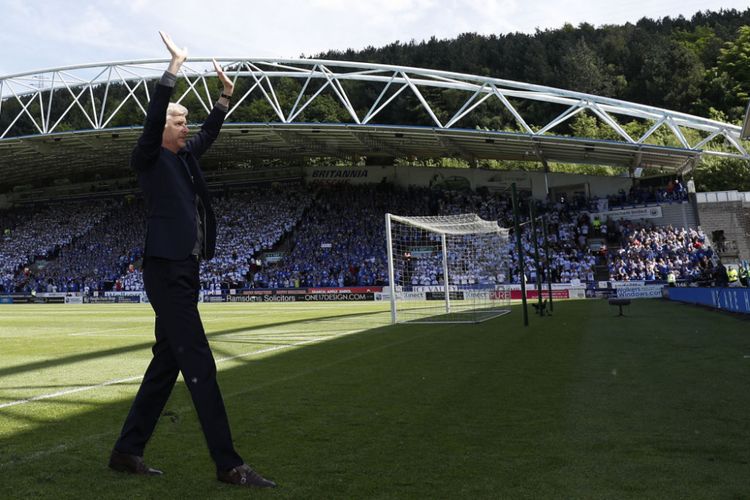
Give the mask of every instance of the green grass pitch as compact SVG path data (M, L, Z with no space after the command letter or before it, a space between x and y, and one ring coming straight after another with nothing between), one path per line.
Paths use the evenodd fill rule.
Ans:
M750 326L747 319L658 300L635 301L622 319L603 301L557 301L553 317L530 316L531 327L523 329L520 311L476 325L388 325L387 303L203 304L200 308L215 357L237 448L251 465L280 484L279 489L253 493L278 499L443 498L747 498L750 493ZM250 492L217 482L186 387L179 381L146 452L146 461L166 471L163 477L132 477L107 470L107 458L150 357L154 316L147 305L0 305L0 498L246 498Z

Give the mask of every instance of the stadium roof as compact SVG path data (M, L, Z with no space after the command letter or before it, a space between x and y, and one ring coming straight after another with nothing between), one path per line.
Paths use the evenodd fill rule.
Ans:
M705 154L750 159L740 139L740 127L669 110L543 86L486 77L426 69L343 61L220 58L237 87L224 130L206 161L226 164L257 158L341 157L430 158L447 156L473 160L487 159L599 164L633 168L659 167L676 170L691 168ZM10 185L27 182L31 179L62 177L105 167L126 168L128 155L137 137L150 96L148 86L164 72L166 59L92 64L0 77L0 184ZM198 120L210 110L216 83L210 59L197 58L183 66L175 98L197 112ZM606 140L557 134L562 125L581 113L592 116L614 137ZM501 123L512 124L513 131L497 131L466 127L482 107L485 116L493 112ZM265 110L270 116L265 123L245 123L249 108ZM349 122L322 123L312 110L321 105L323 110ZM641 124L637 137L625 124ZM406 110L409 123L395 123L394 117L404 116Z

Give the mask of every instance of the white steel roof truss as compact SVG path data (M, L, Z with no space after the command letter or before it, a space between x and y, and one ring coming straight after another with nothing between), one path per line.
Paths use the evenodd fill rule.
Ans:
M469 106L483 90L487 88L486 83L480 87L466 100L462 106L446 124L444 128L451 128L453 124L454 124L482 103L493 94L487 92L480 100L470 107Z
M738 140L733 137L725 132L721 134L739 151L741 155L746 156L747 156L747 152Z
M123 101L125 101L131 97L136 103L141 110L144 116L146 115L146 109L135 94L135 90L141 85L145 88L147 87L146 80L142 79L137 80L137 82L132 88L128 82L128 80L124 78L117 67L115 67L115 71L123 84L128 90L128 94Z
M44 127L45 133L49 133L49 126L51 115L52 110L51 109L54 98L55 90L54 84L56 73L53 73L51 79L49 93L49 98L47 104L47 112L44 121Z
M56 122L51 127L47 127L46 133L52 133L69 112L71 108L77 104L77 96L73 94L72 90L66 86L67 89L74 99L63 112L58 118ZM85 111L83 111L84 115L87 119L92 125L92 127L96 129L96 126L92 122L88 116ZM83 88L78 95L79 96L85 92L86 88ZM81 107L79 103L79 107Z
M102 121L103 121L104 114L108 99L110 85L111 83L112 68L111 65L108 69L108 74L105 86L104 94L102 100L102 104L100 109L99 116L97 122L99 128L103 127Z
M252 93L255 88L259 86L259 83L256 81L242 96L239 100L237 100L234 106L229 110L227 114L227 118L232 114L234 110L236 110L241 103Z
M533 134L533 131L520 114L515 108L508 100L504 94L495 86L491 85L495 93L498 98L509 111L528 134Z
M263 85L261 80L265 79L271 89L273 88L270 81L267 76L265 71L262 70L248 61L248 66L251 70L250 74L259 87L264 96L269 104L274 110L281 121L286 123L283 112L275 99L275 93L274 96L274 100L271 99ZM263 76L259 79L255 73L256 71Z
M658 130L666 121L666 117L663 117L655 122L649 130L644 133L644 135L639 138L637 142L640 144L644 144L646 139Z
M42 130L33 116L28 110L29 105L36 99L41 96L39 92L32 94L30 99L24 104L21 100L19 96L15 93L15 89L11 88L14 96L19 103L22 107L17 116L13 121L12 125L24 114L26 114L40 134L43 134Z
M76 104L82 112L87 121L90 123L93 129L97 129L96 116L92 118L80 102L80 97L92 86L89 84L81 88L81 91L77 94L73 91L61 72L60 75L60 79L71 96L73 100L51 128L47 130L47 133L52 133L64 117L69 113L71 108Z
M409 77L402 70L401 74L424 108L439 128L444 128L440 121L436 116L430 106L426 101L416 85L412 83Z
M548 131L579 113L585 109L585 104L582 102L580 102L571 106L566 110L561 113L561 114L538 131L533 135L542 135Z
M198 76L193 80L190 79L185 71L181 70L186 81L187 81L188 85L183 94L174 102L181 103L186 96L192 92L195 97L196 97L206 113L210 113L210 109L204 100L199 91L195 87L199 80L201 76Z
M296 117L298 113L295 113L296 109L306 90L310 82L312 77L312 73L317 69L317 65L312 68L308 75L290 111L288 116L287 123L292 120Z
M667 126L671 129L673 133L685 149L691 149L690 146L679 127L675 125L671 119L668 116L665 122Z
M212 103L212 99L208 86L205 76L201 76L200 78L203 84L204 90L205 90L206 102L208 104Z
M721 133L723 132L717 130L699 142L695 145L694 145L692 149L698 150L702 148L705 144L707 144L715 138L720 135L725 135Z
M324 66L320 67L327 80L331 85L332 88L339 98L344 107L357 124L361 124L361 123L349 99L340 82L336 76L333 76L329 69Z
M378 114L389 104L402 92L409 87L405 82L397 91L393 94L376 110L370 114L368 116L366 120L363 120L363 124L366 124L373 118Z
M747 159L747 157L740 154L718 151L704 150L702 154L704 154L726 158Z
M126 85L129 91L128 95L126 96L112 112L106 120L101 126L101 128L106 127L109 123L115 116L119 110L120 110L130 97L134 99L142 111L145 116L146 113L143 107L134 94L134 91L142 84L146 87L144 79L139 82L131 89L129 85ZM115 67L115 73L117 70Z
M370 109L367 113L363 119L363 124L366 124L374 114L378 112L373 113L377 106L380 101L386 93L391 84L393 83L398 73L394 72L381 92L370 108ZM379 108L378 111L381 109L383 108Z
M589 109L590 109L609 126L629 143L634 144L635 142L630 136L619 124L619 123L607 113L600 109L596 103L589 103Z
M46 127L47 121L45 118L46 114L45 113L44 97L44 93L41 88L38 93L39 105L39 115L41 126L43 133L46 133L47 131ZM47 103L51 102L51 97Z
M305 102L305 94L312 78L326 78L324 87L329 85L353 120L360 124L368 124L407 87L412 90L433 123L442 129L455 126L494 93L526 133L537 135L545 133L584 109L589 109L629 144L641 144L666 123L683 148L694 151L708 145L720 134L725 136L729 147L737 150L745 159L750 159L739 137L739 127L714 120L615 99L509 80L437 70L347 61L275 59L220 58L224 65L237 65L232 78L235 83L242 77L250 77L261 90L265 98L283 123L291 123L319 93ZM70 119L70 105L57 121L53 115L54 99L59 99L58 89L65 87L94 130L106 127L121 109L123 102L132 97L144 114L144 105L136 94L139 85L143 85L147 101L151 100L146 82L159 78L163 71L164 59L149 60L96 63L18 74L0 78L0 112L8 113L8 99L15 99L21 108L0 137L5 138L16 128L21 116L27 116L41 136L54 132L63 120ZM508 99L532 100L571 107L535 133ZM435 111L425 98L424 88L454 89L468 92L472 94L443 126ZM184 65L181 74L189 84L188 92L193 91L207 112L210 108L211 100L206 75L212 73L209 58L191 58L190 65ZM386 85L361 121L345 88L344 80ZM306 79L306 87L298 96L288 118L284 117L272 79L285 77ZM634 140L620 123L620 116L653 121L654 125L639 139ZM111 108L109 87L113 82L122 83L129 92L108 117L107 108ZM698 130L709 135L691 148L681 127ZM93 86L105 84L104 95L101 104L97 106ZM233 112L247 98L247 94L228 111ZM704 150L705 154L716 153L726 157L726 151ZM400 87L394 94L386 98L393 84ZM91 101L91 110L84 102L86 91ZM203 91L197 90L198 80L202 81ZM119 76L119 80L112 78L113 71ZM39 111L34 110L38 98ZM80 93L76 87L85 88Z
M305 108L314 101L317 96L328 86L329 86L330 82L325 82L314 94L307 99L300 108L295 110L294 114L288 117L287 123L291 122L304 111ZM302 94L300 92L299 98Z

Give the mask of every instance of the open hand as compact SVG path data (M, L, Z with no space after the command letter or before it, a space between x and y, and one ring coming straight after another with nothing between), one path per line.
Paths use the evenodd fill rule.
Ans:
M172 40L170 36L162 31L158 31L165 45L169 51L172 57L173 62L175 62L180 65L186 60L188 52L186 48L179 48Z
M225 74L221 67L215 59L212 59L215 70L219 79L223 85L223 93L231 97L234 89L234 84L230 78Z

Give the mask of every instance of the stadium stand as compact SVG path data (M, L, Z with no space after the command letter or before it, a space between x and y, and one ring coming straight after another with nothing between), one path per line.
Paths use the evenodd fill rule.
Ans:
M656 227L652 225L644 225L626 221L618 225L618 233L621 243L621 248L612 252L610 263L610 279L619 281L638 280L654 281L659 280L666 280L670 271L674 272L679 280L693 280L712 266L711 259L714 251L706 245L706 237L702 231L691 228Z
M62 249L78 238L88 233L107 216L110 210L110 203L100 201L87 203L83 202L69 203L45 207L36 211L28 211L11 215L14 225L10 232L4 235L0 245L0 272L3 278L4 291L23 290L46 290L43 273L39 274L27 270L27 266L36 263L38 267L58 258ZM8 279L12 276L12 284Z
M512 205L508 193L492 193L483 188L476 191L435 190L421 187L400 188L390 184L352 185L346 183L292 184L254 187L218 197L215 204L219 227L216 258L201 265L201 280L204 290L251 287L270 288L365 286L387 284L384 214L445 215L473 212L506 227L512 227ZM0 212L0 225L5 228L0 245L0 290L6 293L16 291L142 290L141 264L145 211L142 201L131 197L121 201L107 200L62 203L34 209ZM658 227L627 221L600 221L595 209L601 206L598 200L575 197L569 200L535 201L537 212L549 220L549 240L552 280L560 283L595 281L597 267L603 267L612 280L665 280L671 270L682 280L695 279L712 266L713 253L704 234L693 228ZM531 225L522 219L522 240L528 283L536 283L538 272L534 265ZM438 284L442 272L425 260L413 275L413 284ZM518 259L512 238L500 251L509 256L508 282L519 283ZM648 191L663 200L681 201L683 190L679 181L668 187ZM545 259L542 231L538 231L540 258ZM529 198L521 200L522 213L528 213ZM625 199L645 199L636 190Z
M223 284L244 285L250 273L260 265L260 253L274 248L284 236L290 233L302 219L303 215L312 202L314 194L302 186L293 184L274 188L255 188L231 197L222 198L215 201L214 208L217 214L218 229L216 255L211 261L203 262L201 268L201 280L204 289L216 290Z

